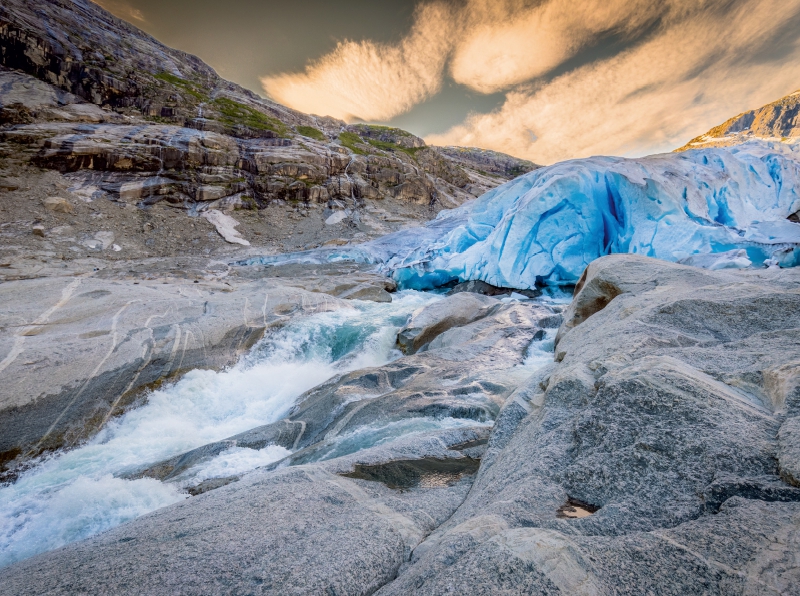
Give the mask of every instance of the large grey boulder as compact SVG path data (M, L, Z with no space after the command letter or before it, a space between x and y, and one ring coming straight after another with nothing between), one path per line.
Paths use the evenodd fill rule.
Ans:
M416 549L409 568L379 594L506 593L596 594L800 594L800 490L782 481L776 461L782 421L800 406L793 390L800 368L792 364L800 353L800 275L795 271L712 273L627 255L602 258L590 266L565 317L556 349L556 363L535 375L509 398L499 417L473 488L454 516ZM782 434L787 445L794 427L790 423ZM783 448L784 459L790 467L790 448Z
M448 296L443 300L420 309L413 314L408 324L403 327L398 334L397 343L401 350L407 354L413 354L427 346L435 338L451 328L463 326L480 319L491 313L491 307L501 304L498 300L481 294L464 292Z

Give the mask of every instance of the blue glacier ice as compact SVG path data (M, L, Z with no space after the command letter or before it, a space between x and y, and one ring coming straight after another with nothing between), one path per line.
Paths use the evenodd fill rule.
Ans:
M734 147L705 149L640 158L596 157L561 162L523 175L454 210L444 211L425 226L397 232L360 246L324 253L327 260L345 258L378 263L404 288L429 289L454 281L481 280L497 286L529 289L541 284L574 284L592 260L611 253L631 253L710 268L778 265L785 267L800 265L800 224L786 219L800 210L800 144L752 141ZM321 258L319 253L308 254L305 259Z
M474 201L444 213L421 229L399 232L373 242L370 247L402 286L420 289L434 287L453 280L482 280L497 286L532 289L536 284L574 284L591 261L609 253L634 253L675 262L680 261L714 268L730 266L762 265L772 259L782 266L800 265L800 225L786 219L800 210L800 145L754 141L734 147L699 150L634 159L599 157L566 161L528 173L489 192Z

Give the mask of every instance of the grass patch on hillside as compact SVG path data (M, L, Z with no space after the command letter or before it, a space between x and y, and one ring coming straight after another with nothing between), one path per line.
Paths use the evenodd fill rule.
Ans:
M269 116L248 106L227 98L216 98L213 101L214 108L221 114L219 121L229 126L242 125L258 130L268 130L276 133L282 136L286 135L287 129L283 122L275 118Z
M300 135L317 140L323 142L327 140L327 139L324 133L316 128L309 126L297 126L296 130Z
M367 139L367 142L371 145L379 149L390 152L401 151L407 154L413 158L416 158L416 153L428 147L414 147L412 148L404 147L395 143L375 140L371 139Z
M363 139L357 134L350 132L342 132L339 136L339 140L342 145L357 154L362 155L368 155L365 151L357 147L357 144L363 144Z
M206 101L208 97L196 84L192 82L166 72L162 72L155 75L155 78L179 88L179 89L201 101Z

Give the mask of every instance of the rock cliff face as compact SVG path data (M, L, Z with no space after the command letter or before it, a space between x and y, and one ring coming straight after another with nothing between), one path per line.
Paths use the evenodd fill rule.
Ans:
M262 98L221 78L198 58L173 50L86 0L34 3L12 0L0 6L0 144L7 178L33 178L40 167L60 173L70 199L89 201L104 200L146 208L159 203L195 214L209 210L262 210L271 205L281 220L286 209L315 220L316 232L298 240L300 247L344 237L381 235L411 220L428 219L440 209L454 207L517 175L535 168L535 164L488 151L427 147L423 140L399 129L364 125L348 126L342 121L303 114ZM13 183L7 186L11 203L29 198ZM284 222L287 229L308 227ZM266 240L250 235L249 242Z
M800 137L800 90L760 108L745 112L728 120L722 124L713 128L706 133L691 140L677 151L707 147L736 145L753 138L788 141Z
M270 468L196 487L195 496L90 539L0 570L0 593L27 594L67 592L78 586L89 592L141 593L380 594L488 594L507 593L586 594L800 594L800 492L796 444L800 403L800 278L797 270L707 271L631 255L612 255L591 263L562 319L552 308L482 296L473 303L459 293L415 313L404 333L426 338L418 352L386 365L342 375L306 393L286 420L241 434L136 472L167 481L231 445L281 444L294 452ZM413 422L438 411L463 418L465 426L377 441L376 429ZM560 322L554 361L526 375L522 364L529 342Z

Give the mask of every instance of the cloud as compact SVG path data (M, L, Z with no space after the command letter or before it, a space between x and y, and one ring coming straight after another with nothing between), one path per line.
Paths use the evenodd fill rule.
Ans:
M145 24L147 22L142 11L133 7L123 0L92 0L93 2L109 12L122 19L138 21Z
M304 72L267 76L261 79L264 90L273 99L301 111L332 116L347 120L386 120L405 111L439 91L449 46L451 15L449 7L443 3L421 4L415 15L415 23L410 32L398 45L380 44L369 41L346 41L339 43L333 51L307 67Z
M474 114L446 133L427 137L429 143L470 145L494 149L543 163L595 154L637 154L672 149L740 111L765 104L798 87L800 76L800 0L578 0L466 0L449 4L421 0L411 32L397 44L346 41L301 72L262 78L265 91L277 101L306 112L331 115L347 120L386 121L439 92L446 73L459 83L481 93L505 92L505 103L491 114ZM551 80L552 73L569 68L569 61L581 52L584 59L608 35L627 48L610 57L598 58Z
M470 116L466 122L441 135L427 137L429 143L471 145L495 149L544 163L596 154L640 154L673 148L748 107L758 107L796 88L800 79L800 45L796 37L779 59L752 60L788 25L797 24L800 13L799 0L754 0L725 5L726 10L709 10L685 14L660 28L656 34L614 57L586 65L543 85L518 87L508 92L504 105L495 113Z
M554 0L531 6L522 1L471 0L463 14L465 36L456 41L450 72L455 81L485 93L495 92L540 76L555 68L603 33L630 34L670 14L681 0L665 0L655 3L648 0L584 0L578 3Z

